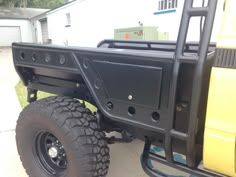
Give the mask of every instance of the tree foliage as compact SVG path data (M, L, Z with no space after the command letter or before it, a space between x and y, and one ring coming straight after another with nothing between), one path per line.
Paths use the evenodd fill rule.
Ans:
M28 0L28 7L40 8L44 8L49 9L57 7L63 4L64 2L64 0Z
M49 9L54 8L63 4L64 2L64 0L0 0L0 6L3 7L13 8L14 7L20 7L24 8L22 7L36 8L40 8Z

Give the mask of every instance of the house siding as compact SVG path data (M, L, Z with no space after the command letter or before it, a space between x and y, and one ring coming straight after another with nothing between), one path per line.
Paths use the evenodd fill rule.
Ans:
M31 28L31 24L28 20L14 19L0 19L0 27L19 27L20 29L21 41L24 42L33 42L33 37Z
M137 4L137 0L119 0L121 1L113 0L85 0L87 1L80 2L65 8L52 12L47 15L48 21L49 38L52 39L53 44L63 44L84 46L95 47L102 40L106 38L114 38L114 29L125 27L133 27L138 26L138 22L141 21L146 25L151 25L151 18L153 18L153 11L154 9L150 11L145 4L147 4L146 0L138 0L138 6L134 6ZM71 27L65 27L66 23L66 13L70 13L71 19Z
M176 40L177 38L179 26L181 18L184 0L178 0L178 8L170 13L158 13L158 0L118 0L87 0L83 1L79 1L52 11L47 14L49 39L51 39L53 44L70 45L78 46L95 47L99 41L109 38L114 38L114 29L132 27L137 27L140 20L145 26L157 26L160 32L168 33L169 40ZM200 18L192 18L187 39L189 41L199 41L200 25ZM214 43L217 39L221 21L221 17L223 13L223 6L224 0L219 0L212 36L212 40ZM70 13L71 21L71 25L66 27L66 14ZM201 1L195 0L194 6L201 6Z

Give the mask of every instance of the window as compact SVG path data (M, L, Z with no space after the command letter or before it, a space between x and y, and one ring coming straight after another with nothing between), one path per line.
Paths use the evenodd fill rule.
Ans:
M159 0L158 3L158 9L159 11L164 10L172 9L177 8L177 1L179 0Z
M164 3L164 9L167 9L167 0L165 0Z
M172 0L169 0L168 3L168 9L172 8Z
M66 23L65 27L70 27L71 25L71 18L70 13L66 13Z

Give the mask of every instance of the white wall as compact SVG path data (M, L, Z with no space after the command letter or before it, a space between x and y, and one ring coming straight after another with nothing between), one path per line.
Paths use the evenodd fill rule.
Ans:
M0 26L19 26L21 31L21 38L22 42L33 42L31 26L31 23L27 20L20 20L16 19L18 20L10 19L0 19Z
M175 13L155 15L155 20L161 31L168 32L170 33L169 39L172 40L177 40L177 37L183 9L184 4L184 0L178 0L178 8L177 8ZM216 42L217 40L220 27L221 23L221 19L223 14L223 8L224 0L218 0L218 4L216 13L215 18L211 41ZM199 41L200 27L200 18L198 17L193 17L191 20L187 37L187 41ZM195 0L193 6L196 7L200 7L202 4L202 0Z
M60 44L64 45L68 42L69 45L95 47L99 41L104 39L113 38L114 34L114 29L119 28L138 26L138 21L140 21L146 26L158 26L160 31L165 32L169 32L169 40L176 40L177 38L184 0L179 0L177 9L175 13L154 15L153 13L157 11L158 7L158 1L156 0L106 0L86 0L75 3L71 3L71 6L66 6L58 10L52 11L47 14L48 20L48 24L49 38L52 39L53 44ZM222 13L223 13L223 4L224 0L219 0L219 2L213 34L212 41L216 41ZM199 40L199 20L194 20L189 30L188 39L190 41ZM66 13L70 13L71 17L71 27L65 27L66 23ZM196 7L201 4L202 0L195 0Z
M54 44L62 44L67 42L65 41L69 41L69 45L91 46L94 47L102 40L108 38L113 38L114 34L114 29L117 28L129 27L138 26L138 21L143 22L145 26L152 24L149 19L153 17L153 11L148 9L153 8L152 4L148 6L146 0L98 0L87 0L80 3L75 4L72 6L48 14L48 20L49 36ZM71 27L65 28L66 21L66 13L71 13ZM153 0L149 0L153 2Z
M216 42L217 41L220 28L222 18L223 14L223 10L224 0L218 0L218 4L217 6L215 18L214 23L211 39L212 42ZM190 24L189 32L188 36L188 40L193 41L197 41L199 40L200 28L200 18L195 18ZM202 0L195 0L195 6L201 6Z
M39 20L40 19L34 19L36 20L32 20L31 25L32 25L32 29L33 41L35 43L43 43L42 37L42 33L41 24Z

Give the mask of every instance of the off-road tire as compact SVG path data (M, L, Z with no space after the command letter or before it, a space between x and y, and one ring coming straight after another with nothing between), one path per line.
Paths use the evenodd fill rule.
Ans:
M44 99L36 101L28 105L21 113L17 122L16 133L16 140L18 152L23 165L29 177L105 177L108 171L109 165L109 149L106 141L105 136L100 127L95 116L91 112L91 111L84 107L78 100L66 97L49 97ZM36 134L42 131L49 132L60 140L66 154L67 166L64 172L59 174L48 174L40 164L34 149Z

